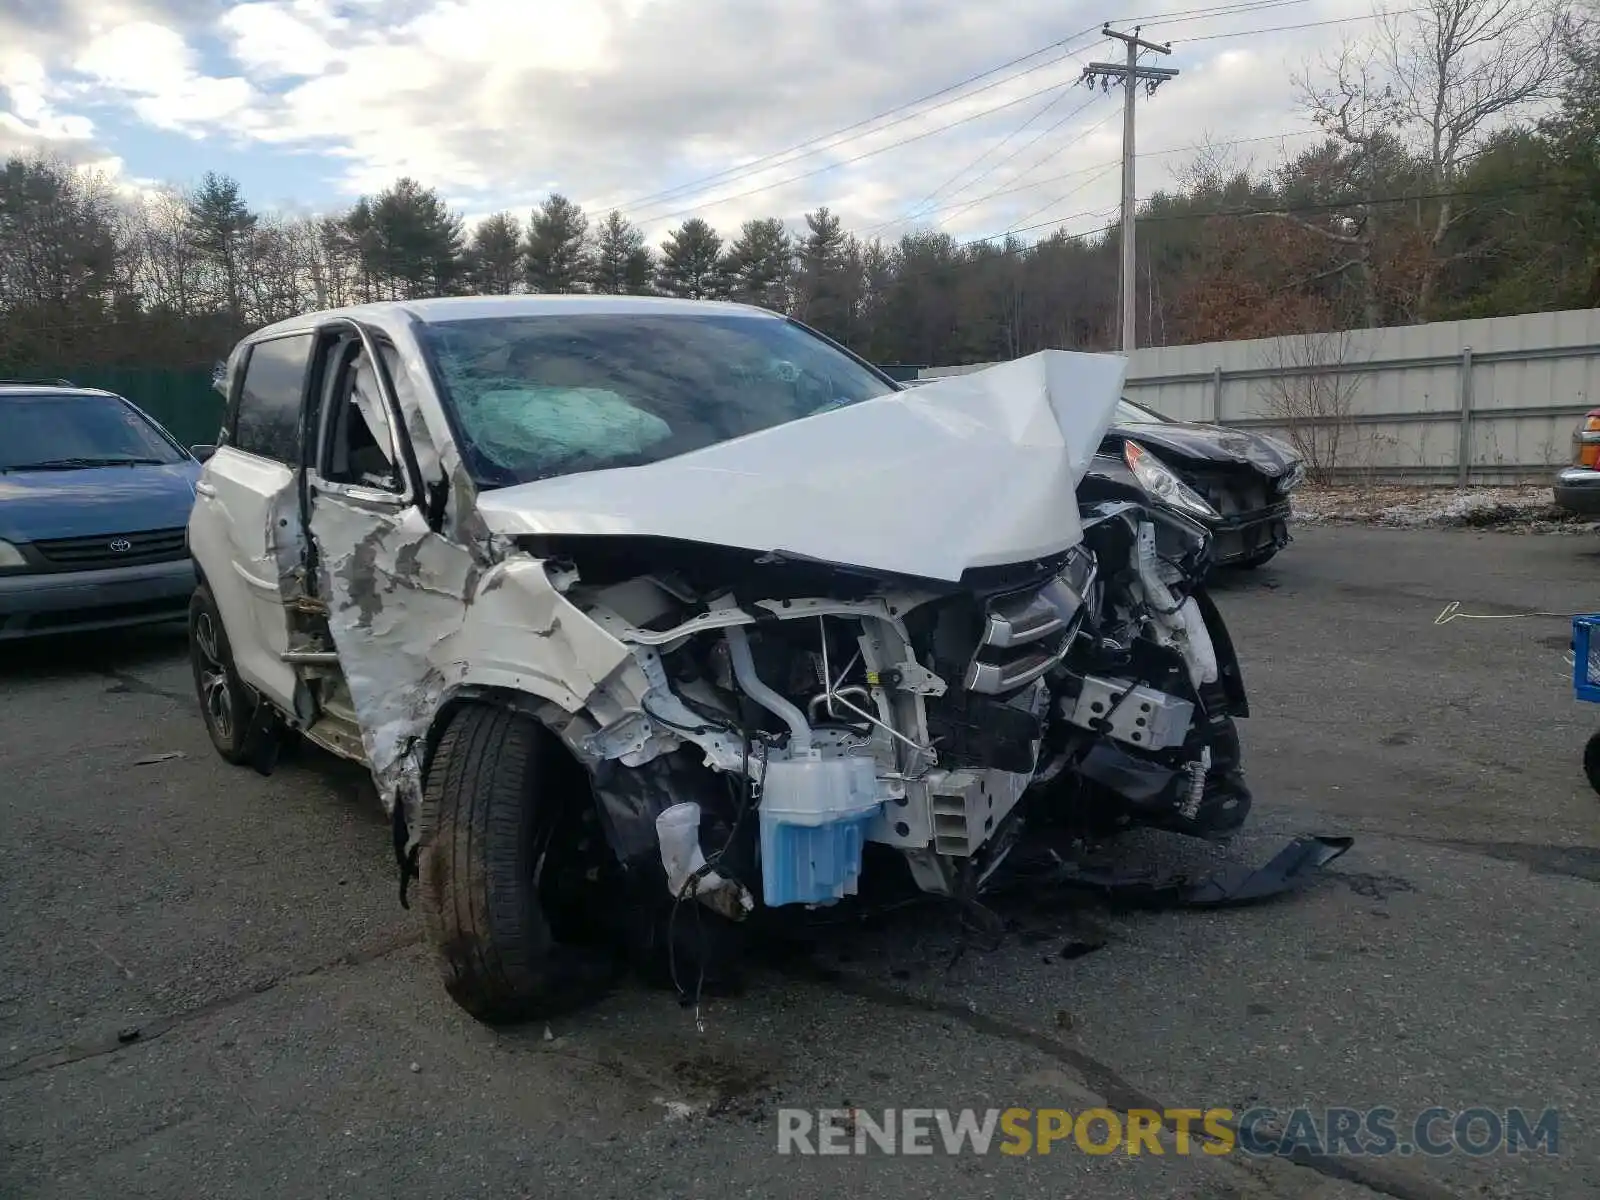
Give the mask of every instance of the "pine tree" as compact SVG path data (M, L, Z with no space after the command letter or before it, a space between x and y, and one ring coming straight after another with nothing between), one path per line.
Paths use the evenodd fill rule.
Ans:
M346 222L361 258L362 272L374 297L408 299L451 294L458 290L465 268L463 223L436 192L409 178L402 178L376 197L360 199Z
M193 245L218 274L217 291L229 315L236 324L243 320L244 266L249 254L248 245L259 220L241 198L239 181L208 171L198 188L188 198L188 222Z
M607 215L596 234L595 264L592 285L594 292L609 294L645 294L649 292L654 265L650 250L645 244L643 234L617 210L613 209Z
M552 193L532 215L524 248L524 266L528 285L535 293L568 293L586 290L592 267L589 252L586 217L580 207L559 193Z
M478 294L508 294L516 291L524 279L522 229L518 218L510 212L501 212L484 219L474 230L468 250L466 274L470 288Z
M739 236L730 247L723 263L732 299L782 312L788 310L790 283L793 266L793 248L788 233L780 218L747 220L741 228Z
M722 239L708 223L699 218L691 218L669 234L663 244L657 274L657 288L667 295L693 299L721 298L727 295L727 280L722 268L721 255Z

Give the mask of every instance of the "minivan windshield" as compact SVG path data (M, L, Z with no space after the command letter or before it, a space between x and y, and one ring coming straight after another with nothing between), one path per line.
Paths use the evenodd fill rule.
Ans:
M133 408L115 396L66 393L0 393L0 471L43 470L69 470L105 466L176 463L184 460L181 452Z
M650 463L894 391L894 384L801 326L781 318L732 314L576 313L430 322L421 333L433 356L470 467L480 486L503 486L572 473Z

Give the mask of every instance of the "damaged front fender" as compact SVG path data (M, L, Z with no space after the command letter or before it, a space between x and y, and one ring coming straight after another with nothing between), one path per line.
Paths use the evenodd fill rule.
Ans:
M325 493L316 498L310 524L318 552L320 594L327 600L329 630L360 726L364 752L387 811L401 803L415 845L424 743L445 705L464 695L503 691L544 702L569 717L588 711L602 719L621 714L628 694L640 694L649 685L627 647L589 620L562 595L541 561L519 553L485 566L469 550L432 531L415 505L399 509Z

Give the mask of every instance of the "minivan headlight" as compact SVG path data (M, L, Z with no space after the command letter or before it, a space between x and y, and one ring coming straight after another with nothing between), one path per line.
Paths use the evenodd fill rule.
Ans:
M0 540L0 569L25 567L28 563L14 544L4 540Z
M1152 453L1133 441L1125 441L1124 446L1124 460L1143 489L1155 499L1177 510L1207 519L1218 519L1221 515L1201 495L1183 481L1164 463Z

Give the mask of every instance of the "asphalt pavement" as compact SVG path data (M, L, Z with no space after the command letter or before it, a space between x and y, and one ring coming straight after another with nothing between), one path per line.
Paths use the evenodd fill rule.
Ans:
M706 999L701 1028L671 993L629 983L591 1010L551 1024L490 1031L447 1000L413 914L399 908L386 823L362 778L313 751L263 777L214 756L196 711L181 629L0 648L0 1191L4 1197L699 1196L1089 1196L1218 1200L1600 1195L1593 1098L1600 1069L1600 806L1579 765L1600 710L1572 699L1565 621L1531 614L1600 610L1600 543L1580 537L1316 527L1265 569L1224 579L1216 593L1240 648L1254 712L1242 731L1256 807L1248 830L1225 849L1149 834L1116 845L1115 861L1197 872L1221 862L1262 862L1296 834L1352 835L1356 845L1306 892L1252 909L1142 913L1033 897L1005 901L1009 932L998 948L963 946L946 914L921 907L817 931L810 952L753 966L739 994ZM1047 1155L779 1156L779 1109L1062 1108L1394 1109L1399 1127L1432 1106L1559 1112L1558 1153L1334 1156L1307 1165L1247 1154L1089 1154L1067 1141ZM1435 620L1452 600L1475 619Z

